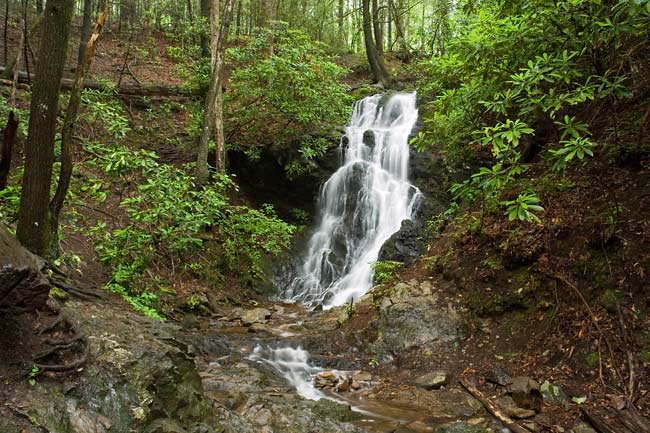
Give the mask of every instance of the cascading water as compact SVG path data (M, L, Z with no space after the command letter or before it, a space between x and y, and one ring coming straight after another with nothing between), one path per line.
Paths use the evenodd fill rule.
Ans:
M372 264L377 260L381 247L400 227L403 220L410 219L421 194L408 180L409 154L408 138L418 118L415 93L400 93L389 95L377 95L368 97L355 103L350 121L340 145L342 165L322 187L318 209L319 225L309 241L306 255L296 277L284 294L286 299L312 306L322 304L324 308L341 305L364 294L371 288L373 275Z

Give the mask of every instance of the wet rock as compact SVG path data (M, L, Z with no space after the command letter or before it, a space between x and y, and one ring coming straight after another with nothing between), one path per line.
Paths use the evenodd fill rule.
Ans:
M379 254L379 260L386 261L394 261L401 262L408 266L413 264L422 254L426 249L427 245L422 235L422 227L410 220L404 220L401 225L400 230L391 236L383 245Z
M557 405L564 406L568 406L568 398L561 388L557 385L552 384L547 380L541 385L540 390L543 397L544 402Z
M447 384L447 375L444 371L440 370L439 371L431 372L419 377L415 381L416 385L425 389L438 389Z
M528 394L534 391L540 391L540 386L537 382L532 379L528 377L515 377L510 380L508 384L508 391L512 394L520 393L523 394Z
M488 433L487 429L481 426L477 425L470 425L469 423L461 421L449 424L439 427L434 433Z
M486 380L501 386L505 386L512 382L512 380L508 373L502 366L496 365L487 373L485 375Z
M262 308L255 308L255 309L244 311L241 315L240 319L245 326L250 326L256 323L266 323L270 317L271 313L268 309Z
M509 393L512 397L515 403L521 408L538 412L541 410L542 396L540 393L540 385L535 381L527 377L516 377L511 379L507 387Z
M571 431L573 433L598 433L592 427L587 424L583 422L579 422L581 423L576 424Z
M416 347L425 348L433 348L445 343L450 343L458 339L462 334L462 322L459 315L451 305L444 306L439 304L437 296L413 296L411 287L402 283L395 287L395 294L390 296L392 304L389 308L381 310L375 324L377 332L377 338L372 345L371 350L382 358L394 355L402 351Z
M421 433L431 433L435 430L434 429L433 427L423 422L419 421L415 421L406 425L407 428L414 432Z
M532 417L536 415L535 411L530 409L526 409L518 406L511 396L504 396L500 398L499 397L498 402L499 406L502 407L506 414L514 418L523 419Z
M167 419L159 419L154 421L147 429L144 433L188 433L188 430L184 429L173 420L165 418Z
M368 382L372 381L373 377L371 373L358 371L354 373L353 378L358 381L363 382Z

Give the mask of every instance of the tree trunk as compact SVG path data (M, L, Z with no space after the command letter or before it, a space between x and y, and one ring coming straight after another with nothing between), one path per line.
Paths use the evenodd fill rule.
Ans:
M237 4L236 23L236 36L240 36L241 34L241 30L242 20L241 22L242 14L242 0L238 0Z
M84 0L84 4L83 17L78 54L77 63L79 69L81 67L84 59L84 53L89 40L91 34L92 18L92 0Z
M25 247L35 254L46 255L50 240L48 207L54 157L54 145L59 92L64 68L74 2L73 0L48 0L43 14L41 34L47 36L40 39L38 61L35 69L36 77L32 91L28 136L25 146L25 163L17 232L17 237Z
M223 119L223 112L222 83L225 53L232 16L233 0L226 0L224 7L223 18L218 40L217 55L214 74L218 75L216 88L217 94L215 100L214 138L215 142L215 156L214 165L217 172L222 174L226 174L226 158L225 141Z
M136 0L120 0L120 30L122 29L122 25L126 24L130 30L135 22L136 16Z
M408 58L408 49L404 32L404 28L402 18L402 0L399 0L399 9L395 4L395 0L389 0L389 7L391 8L394 19L395 25L395 34L400 51L402 55Z
M51 219L50 222L52 232L50 250L53 256L58 256L59 252L58 243L58 223L60 214L69 188L73 167L73 135L81 100L82 93L84 86L84 77L90 67L94 54L97 40L103 28L106 18L107 13L105 10L99 17L92 34L89 38L83 54L81 63L77 71L73 88L72 88L61 135L61 167L56 192L50 204Z
M12 155L18 124L13 109L9 113L7 123L4 130L3 137L3 141L0 148L0 191L6 188L9 172L10 172Z
M44 261L23 248L7 231L4 227L0 225L0 316L10 313L20 313L44 306L47 300L50 286L48 281L41 272L44 266ZM51 2L56 0L48 0Z
M43 9L43 0L36 0L36 11L37 15L40 15L42 13Z
M381 59L383 64L383 35L381 17L381 11L379 5L378 0L372 0L372 18L374 34L374 37L377 54Z
M370 0L362 0L363 29L366 52L368 60L374 80L378 83L384 86L389 85L389 76L381 57L379 57L373 36L372 27L372 22L370 12Z
M201 32L201 37L200 41L201 49L201 53L202 57L206 57L210 56L209 38L207 30ZM200 10L202 18L207 22L208 26L210 25L210 0L200 0Z
M217 100L221 95L219 88L219 72L217 68L219 64L219 36L220 31L219 8L219 0L211 0L210 17L210 24L211 72L211 78L208 92L205 99L201 133L197 154L196 183L201 187L207 184L209 179L209 166L208 162L209 144L215 125L215 119L217 115Z

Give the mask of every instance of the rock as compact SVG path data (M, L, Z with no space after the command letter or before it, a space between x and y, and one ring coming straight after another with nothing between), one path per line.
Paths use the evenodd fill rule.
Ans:
M266 325L262 323L254 323L250 326L249 330L252 332L258 333L263 332L268 332L268 329Z
M421 293L425 296L429 296L432 295L433 291L433 285L430 281L426 280L424 281L423 281L419 284Z
M377 333L377 337L370 348L381 359L390 357L399 352L416 347L423 348L435 348L444 343L450 343L457 340L462 334L462 321L459 315L452 309L443 307L438 303L435 294L429 297L411 296L407 290L402 297L397 293L391 297L392 305L388 308L381 311L375 323Z
M531 410L538 412L541 410L542 398L540 391L540 385L535 381L527 377L516 377L511 379L507 387L508 391L518 406L524 409Z
M425 389L438 389L447 383L447 374L443 371L439 370L431 373L428 373L416 379L415 384Z
M363 382L368 382L372 381L373 377L371 373L358 371L354 373L353 378L358 381Z
M568 406L568 398L561 388L557 385L552 384L547 380L541 385L540 390L543 397L544 402L557 405L564 406Z
M509 396L503 396L497 400L498 405L503 408L507 415L511 417L516 418L523 419L532 417L536 415L535 411L530 409L526 409L519 406L517 404L513 398Z
M468 423L463 421L459 421L454 423L444 425L437 429L434 433L488 433L487 429L481 426L477 425L471 425Z
M343 377L339 384L337 385L336 390L338 392L345 392L349 390L351 383L351 382L348 377Z
M592 427L587 424L583 422L579 422L579 423L575 425L571 431L573 433L598 433Z
M435 430L434 429L433 427L421 421L415 421L406 425L407 428L414 432L421 433L431 433Z
M537 382L532 379L528 377L515 377L510 380L508 384L508 390L511 394L518 393L528 394L534 391L540 391L540 386Z
M501 386L505 386L512 382L512 380L507 371L500 366L496 364L484 377L490 382L497 384Z
M412 265L426 249L427 245L423 235L423 228L421 224L417 224L410 220L404 220L401 224L400 230L394 234L383 244L379 254L379 260L384 261L392 261L401 262L408 266Z
M256 323L266 323L271 315L271 313L268 309L262 308L256 308L254 309L245 311L241 314L241 318L242 323L246 326L250 326Z

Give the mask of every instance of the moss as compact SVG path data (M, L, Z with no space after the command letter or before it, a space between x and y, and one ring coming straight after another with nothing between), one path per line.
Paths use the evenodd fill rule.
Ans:
M622 295L611 289L606 289L600 296L598 300L599 305L601 305L608 313L612 314L616 314L618 309L618 303Z
M584 357L585 364L588 368L592 369L599 365L600 361L600 357L598 353L599 352L590 352Z

